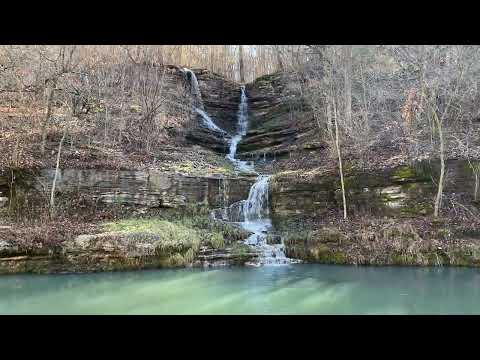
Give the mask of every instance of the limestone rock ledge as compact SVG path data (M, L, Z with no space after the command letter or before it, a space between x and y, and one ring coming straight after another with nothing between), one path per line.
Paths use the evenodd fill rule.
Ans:
M43 248L23 250L4 241L0 241L0 274L33 273L41 274L54 273L77 273L107 271L118 271L192 266L211 267L217 266L240 265L258 256L245 245L238 243L231 244L221 249L216 249L206 246L196 249L187 246L165 245L156 234L147 232L127 233L114 231L99 234L81 235L57 248Z

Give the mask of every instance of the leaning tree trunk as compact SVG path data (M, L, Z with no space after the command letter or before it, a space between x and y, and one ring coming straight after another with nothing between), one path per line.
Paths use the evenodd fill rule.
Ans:
M343 205L343 215L344 219L347 219L347 211L345 191L345 186L344 182L343 169L339 137L339 131L337 117L337 111L335 103L335 100L333 100L334 126L335 124L335 145L337 152L339 168L341 184L342 195Z
M477 168L477 171L475 173L475 180L474 197L474 201L477 201L478 199L479 180L479 171Z
M55 172L54 178L52 184L51 192L50 197L50 211L51 215L55 216L55 205L54 201L56 184L57 179L59 170L60 159L62 147L66 134L66 129L65 129L59 145L57 156Z
M443 134L442 123L437 115L436 111L433 111L433 117L435 122L437 126L439 139L440 143L440 159L441 165L440 176L438 184L438 189L435 201L434 212L434 217L438 217L441 206L442 198L444 183L445 165L444 152L444 138Z

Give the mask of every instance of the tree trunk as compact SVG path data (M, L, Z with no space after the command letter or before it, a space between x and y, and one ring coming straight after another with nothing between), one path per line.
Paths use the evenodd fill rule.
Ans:
M341 155L339 137L339 131L337 117L337 111L335 103L335 100L333 100L334 126L335 124L335 145L337 152L339 168L341 184L342 195L343 205L343 215L344 219L347 219L347 208L346 203L345 188L343 172L342 158Z
M343 47L344 67L344 83L345 89L344 87L345 99L345 122L350 129L352 125L352 87L351 83L352 79L351 80L352 74L352 45L347 45Z
M284 71L285 69L282 59L281 54L280 47L279 49L278 45L275 45L274 48L276 56L278 67L280 71Z
M240 81L241 83L245 83L244 63L244 57L243 46L241 45L239 45L239 65Z
M215 45L210 45L209 52L210 57L209 61L210 65L210 69L212 72L216 72L215 55Z
M474 197L474 201L477 201L478 199L479 180L479 172L477 169L477 172L475 174L475 182Z
M49 80L50 85L47 84L47 94L46 107L47 105L45 117L42 126L41 131L42 135L41 150L41 154L44 155L45 151L47 132L48 126L52 112L54 96L54 92L56 87L56 84L57 80L55 79L50 82Z
M440 176L438 184L438 189L435 201L434 213L434 217L439 217L439 211L441 207L442 196L443 192L444 177L445 171L444 146L444 142L442 124L435 110L433 110L433 114L434 120L437 126L439 139L440 143L440 155L441 167Z
M224 45L223 48L223 54L222 52L223 58L223 63L222 70L225 76L226 72L227 74L228 56L228 45Z
M474 176L475 182L473 195L474 197L474 201L477 201L478 199L478 195L480 176L480 163L472 164L468 159L469 165L470 167Z
M63 143L66 135L66 129L65 129L59 145L57 156L56 166L55 173L52 185L50 197L50 211L52 215L55 215L55 207L54 200L56 183L59 169L59 165L61 152Z

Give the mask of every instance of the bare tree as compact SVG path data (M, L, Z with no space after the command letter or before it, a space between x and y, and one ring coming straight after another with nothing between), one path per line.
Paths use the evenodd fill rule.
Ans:
M324 132L332 150L332 156L336 157L338 165L342 198L343 218L347 220L347 206L341 147L341 130L339 124L338 99L343 95L338 93L335 75L338 72L337 49L315 48L314 60L309 65L303 69L304 75L308 80L304 91L313 111L319 130Z
M241 83L245 83L245 78L244 59L244 52L243 45L239 45L239 67L240 81Z
M278 69L281 71L284 71L285 69L285 67L282 58L282 53L279 45L274 45L273 47L275 52L278 65Z
M163 68L161 75L158 69L152 66L147 66L145 71L141 71L139 82L140 97L142 104L142 112L143 116L142 121L147 137L146 147L148 152L150 151L151 145L157 133L158 128L155 120L156 116L160 113L165 100L163 90L165 75L165 68Z
M65 74L73 71L78 64L75 61L74 57L76 46L60 46L53 56L50 53L49 49L43 48L39 48L39 54L42 60L47 62L50 66L51 70L45 81L46 97L46 110L44 119L42 123L41 132L42 136L41 149L41 153L44 154L45 150L47 130L50 119L52 115L55 93L59 79Z
M438 182L437 194L435 198L434 209L434 216L438 218L441 206L445 179L445 161L446 145L444 129L444 122L447 117L452 117L455 115L450 111L453 104L458 101L459 91L462 85L463 78L465 71L466 62L464 58L465 54L465 49L461 47L451 49L447 49L447 52L453 51L458 58L456 62L458 66L448 67L448 72L443 76L438 76L432 81L427 91L427 96L428 106L431 118L436 127L439 143L440 170L440 174ZM433 54L437 59L443 55L440 48L435 48ZM444 59L439 59L440 61L444 61Z
M345 123L348 127L352 127L352 45L346 45L342 47L342 52L344 65L343 73L344 71L344 81L345 115Z

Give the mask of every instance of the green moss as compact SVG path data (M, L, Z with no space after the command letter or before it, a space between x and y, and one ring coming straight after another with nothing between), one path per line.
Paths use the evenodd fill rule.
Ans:
M142 109L140 105L135 104L131 104L133 105L130 105L130 111L137 113L140 113Z
M458 237L468 237L478 239L480 239L480 229L471 229L465 228L467 229L461 229L455 232Z
M200 246L206 246L215 249L220 249L245 239L249 233L230 224L211 220L207 207L188 207L184 209L161 212L154 217L124 219L116 222L103 224L103 230L108 231L118 231L136 236L138 234L141 239L142 234L149 234L155 238L155 252L157 257L166 258L167 266L183 266L192 263L198 252Z
M177 163L171 166L171 170L194 175L202 176L215 174L228 175L235 175L235 170L232 164L226 161L221 160L218 165L212 166L199 166L195 163L191 161L186 161L181 163Z
M210 233L211 232L206 232L202 238L203 241L205 241L211 246L215 249L220 249L224 247L225 245L225 241L222 233L218 232L214 232Z
M392 179L398 181L404 181L414 179L416 175L415 171L412 167L408 166L400 166L393 172Z
M156 254L163 254L166 252L181 252L185 249L192 249L196 251L200 248L201 236L197 231L182 224L159 219L125 219L120 221L111 223L104 224L103 227L106 231L116 231L137 236L141 238L143 234L155 234L155 240L154 245Z
M412 203L414 204L403 205L401 209L400 210L400 214L405 217L415 217L420 215L421 216L427 215L433 213L433 208L432 204L426 203Z
M309 250L311 259L315 261L315 262L331 264L342 264L347 263L347 258L344 252L336 249L332 249L328 246L324 244L318 244Z
M245 259L250 257L251 248L246 244L237 242L232 247L232 254L236 257L241 258L245 258Z

